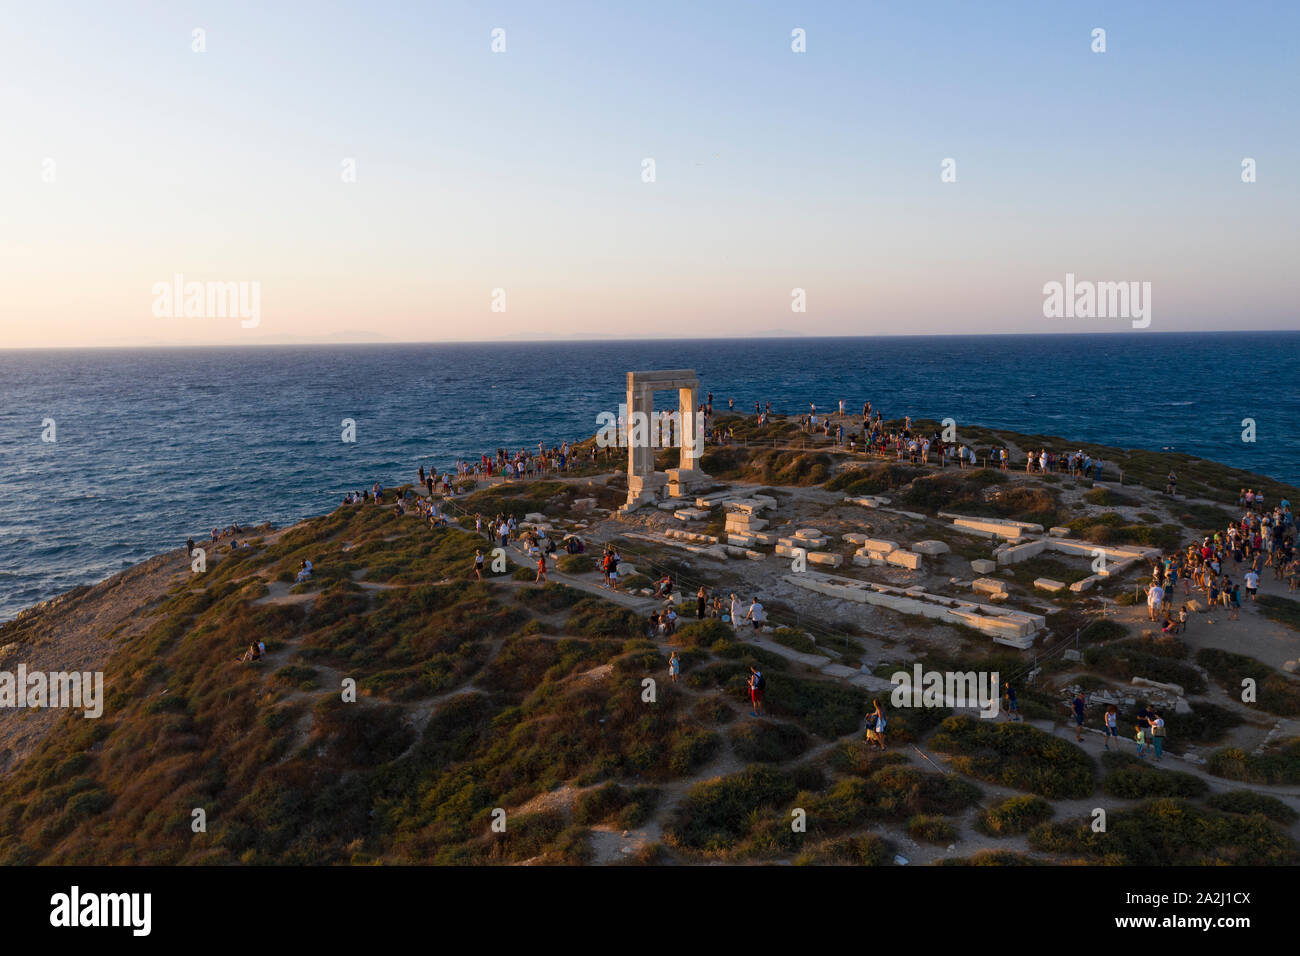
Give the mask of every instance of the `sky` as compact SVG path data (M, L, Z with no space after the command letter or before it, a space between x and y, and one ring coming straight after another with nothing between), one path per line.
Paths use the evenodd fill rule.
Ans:
M1123 331L1129 319L1045 317L1044 285L1053 281L1150 282L1151 322L1143 332L1298 328L1300 223L1299 4L1284 2L734 2L578 3L566 2L58 2L7 5L0 19L0 348L617 337L644 338ZM239 283L258 306L254 319L167 307L160 289L181 283ZM1255 160L1255 182L1241 181L1245 158ZM1105 52L1093 52L1095 29L1105 29Z

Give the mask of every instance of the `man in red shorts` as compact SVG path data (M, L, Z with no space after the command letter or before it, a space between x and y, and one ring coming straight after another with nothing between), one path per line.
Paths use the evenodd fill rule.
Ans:
M762 703L765 686L765 679L755 665L751 665L751 672L748 683L753 709L750 716L762 716Z

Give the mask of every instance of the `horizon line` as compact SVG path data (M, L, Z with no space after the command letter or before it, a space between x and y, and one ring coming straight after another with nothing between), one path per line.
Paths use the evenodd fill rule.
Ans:
M0 346L0 353L13 352L92 350L156 350L187 349L333 347L387 347L413 345L494 345L517 344L556 345L570 344L661 343L666 340L658 337L637 338L609 337L582 338L576 335L572 337L559 336L540 339L511 338L356 341L247 342L243 343L221 342L153 344ZM828 340L888 338L1048 337L1057 336L1108 336L1129 335L1133 330L1109 330L1042 332L983 332L828 334L758 334L748 337L729 335L684 336L670 339L675 342L739 341L764 339L779 340L823 339ZM1139 330L1142 335L1189 335L1300 334L1300 329L1266 329Z

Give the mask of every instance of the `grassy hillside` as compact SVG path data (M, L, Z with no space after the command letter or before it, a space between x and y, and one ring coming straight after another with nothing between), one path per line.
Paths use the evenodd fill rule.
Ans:
M968 832L1027 840L1025 851L977 858L986 861L1188 862L1293 861L1295 850L1275 807L1186 803L1201 790L1127 765L1102 766L1071 744L1023 725L989 725L931 710L890 715L891 752L879 754L860 742L868 695L737 640L718 622L687 624L669 647L645 638L637 614L559 584L536 587L510 573L475 583L468 572L480 539L459 527L435 529L381 507L346 507L224 554L137 615L144 628L120 644L104 668L108 702L101 720L69 713L31 756L0 780L0 863L584 863L596 856L593 832L649 826L657 837L632 863L782 860L803 863L888 863L896 848L885 831L939 845ZM1143 521L1078 518L1053 482L987 471L935 473L903 464L855 462L823 446L800 451L729 446L710 449L703 465L718 477L825 488L846 494L889 494L905 507L930 512L946 509L1055 524L1084 521L1075 531L1094 540L1164 543L1179 529ZM1071 819L1054 819L1046 801L1104 794L1153 799L1168 826L1145 836L1119 816L1124 840L1102 845ZM577 496L617 504L618 485L540 481L482 488L461 502L469 511L565 514ZM1199 690L1206 685L1181 643L1126 640L1116 633L1094 641L1084 661L1098 672L1127 676L1136 665ZM1294 746L1273 755L1215 754L1213 773L1248 782L1293 782ZM1297 492L1230 469L1177 461L1181 490L1251 486L1294 496ZM1251 659L1217 652L1195 660L1216 682L1231 684L1257 666ZM749 718L744 684L752 662L767 673L769 715ZM1292 682L1275 680L1265 687L1274 714L1296 713ZM1217 526L1225 513L1212 506L1179 503L1194 525ZM914 743L946 756L953 774L903 753ZM250 641L261 639L269 656L256 664L235 662ZM670 648L683 660L680 684L665 680ZM312 583L295 585L294 572L305 557L317 569ZM986 785L1022 791L1025 798L985 797ZM27 629L0 628L0 644L24 640ZM1095 505L1127 509L1132 502L1098 496ZM1172 464L1135 455L1156 475ZM659 681L654 702L643 696L646 676ZM1052 705L1025 694L1026 711ZM1234 725L1222 712L1216 733ZM504 810L505 832L492 828Z

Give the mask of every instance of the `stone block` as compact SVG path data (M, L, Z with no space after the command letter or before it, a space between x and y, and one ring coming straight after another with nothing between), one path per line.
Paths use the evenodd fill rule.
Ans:
M922 555L909 551L900 549L892 552L887 556L886 560L888 564L906 568L912 570L919 570L922 565Z
M1033 582L1035 588L1053 593L1065 589L1066 585L1062 582L1040 577Z
M989 595L1001 594L1005 595L1005 582L996 579L986 578L977 578L972 583L972 589L977 593Z
M970 562L973 570L979 574L985 574L992 573L997 567L996 562L988 559L975 559Z
M1054 526L1048 529L1048 535L1055 537L1064 537L1070 535L1070 530L1068 527L1060 526Z
M911 550L922 555L933 556L950 552L950 548L945 542L934 540L926 540L913 543Z
M808 564L825 565L833 567L840 567L843 563L843 555L837 554L808 552L807 557Z
M727 543L742 547L749 547L755 543L755 539L752 535L737 533L729 533L727 536Z
M1017 563L1040 555L1046 548L1047 542L1041 539L1005 548L998 553L997 560L999 564L1004 565Z
M890 498L879 496L861 496L859 497L848 497L844 498L844 502L858 505L870 508L876 508L890 504Z
M680 520L686 521L701 520L709 516L709 511L704 509L690 508L685 508L674 511L674 517Z
M899 544L894 541L882 539L875 539L867 538L862 543L862 550L889 553L899 549Z
M954 521L954 526L985 534L991 537L998 537L1017 542L1024 534L1026 530L1019 525L999 521L992 519L959 518Z

